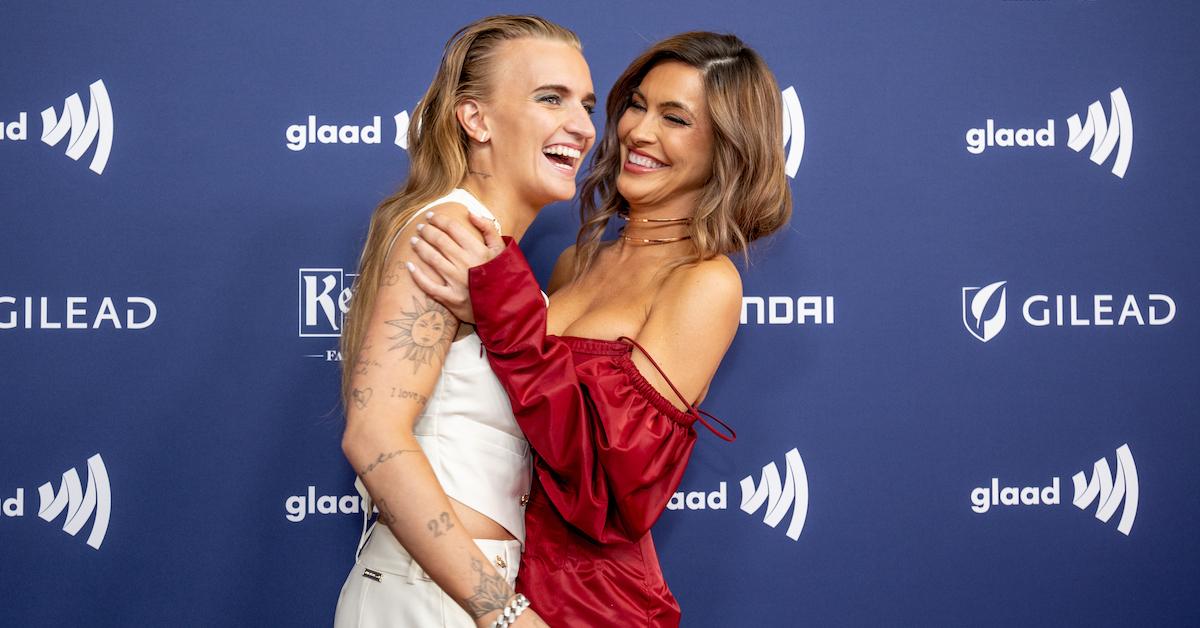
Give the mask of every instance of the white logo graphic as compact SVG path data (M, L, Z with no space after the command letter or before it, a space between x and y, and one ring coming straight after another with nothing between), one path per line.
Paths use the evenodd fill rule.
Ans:
M394 116L395 128L395 135L394 144L402 149L407 150L408 146L408 129L410 122L408 111L403 111Z
M370 123L361 125L352 125L320 124L316 115L309 115L305 124L296 124L288 126L285 132L286 147L291 151L302 151L313 144L381 144L383 135L382 116L373 116ZM410 122L410 114L405 110L393 116L394 125L394 144L405 151L408 147L408 129Z
M967 147L968 152L978 155L984 152L987 147L1051 147L1055 146L1054 129L1054 120L1048 119L1042 129L1026 128L1015 129L1011 128L996 127L994 120L990 118L986 120L985 127L969 129L966 135Z
M1115 148L1117 153L1111 170L1114 175L1123 178L1128 168L1133 146L1133 125L1131 112L1122 88L1118 87L1110 93L1111 109L1107 117L1100 102L1095 100L1088 108L1086 121L1081 123L1078 113L1067 118L1068 134L1067 146L1079 153L1091 141L1090 159L1100 166L1107 160ZM1044 128L1006 128L997 126L995 120L988 118L984 127L968 129L965 136L967 152L978 155L993 147L1055 147L1055 120L1047 119Z
M73 160L79 160L96 140L96 147L89 169L98 174L102 173L109 158L113 137L113 117L109 96L102 80L97 80L90 85L90 107L86 118L78 92L65 99L62 118L58 118L53 107L49 107L41 112L43 124L42 142L54 147L70 131L70 137L65 154Z
M784 147L788 148L785 166L786 174L793 179L798 171L803 155L805 142L805 127L803 111L794 87L790 86L782 91L783 115L783 137ZM788 146L790 139L790 149Z
M41 112L42 126L41 141L50 146L56 146L69 132L70 136L66 148L66 155L77 162L95 143L96 147L89 168L97 174L102 174L110 155L114 129L112 108L107 90L102 80L97 80L90 85L90 102L88 112L85 116L82 101L78 93L73 94L65 99L61 118L51 106ZM21 111L16 120L6 123L0 120L0 140L23 141L28 139L28 112Z
M1081 296L1073 294L1033 294L1023 301L1021 310L1024 322L1030 327L1084 327L1088 326L1105 327L1133 325L1142 326L1162 326L1172 322L1176 314L1175 300L1167 294L1151 293L1142 298L1130 293L1123 296L1100 294ZM1000 333L1006 322L1006 282L1000 281L981 288L963 287L962 292L964 326L978 341L987 342Z
M43 484L38 488L40 500L39 517L48 522L53 521L65 508L68 512L62 530L73 536L77 535L85 524L95 515L87 544L95 549L100 549L107 531L111 509L111 496L108 476L101 454L95 454L87 460L88 476L86 490L82 489L78 473L74 467L63 473L58 493L54 493L50 481ZM23 498L23 492L19 489L18 496Z
M1090 158L1096 165L1103 165L1116 146L1117 154L1111 173L1123 179L1128 166L1133 146L1133 126L1131 113L1123 89L1119 87L1110 93L1110 115L1107 121L1102 105L1099 101L1093 102L1088 108L1086 122L1081 125L1079 115L1072 115L1068 120L1069 135L1068 146L1077 152L1081 151L1089 142L1093 142Z
M835 312L833 296L803 296L799 297L775 296L762 297L758 296L743 296L740 318L740 324L769 324L773 325L792 324L833 324Z
M306 495L297 495L289 496L285 501L285 516L288 521L295 523L303 521L307 515L320 514L352 514L361 513L365 505L365 500L359 494L337 496L333 495L317 495L315 486L309 485Z
M76 296L65 297L64 302L51 304L49 297L28 297L0 296L0 330L21 328L28 329L98 329L105 326L115 329L141 330L153 325L157 317L157 306L151 298L138 296L124 297L124 309L120 312L113 297L102 297L93 311L88 309L88 297Z
M1096 518L1107 523L1124 500L1124 506L1117 528L1122 534L1129 535L1137 513L1139 490L1137 470L1128 444L1124 444L1116 450L1116 471L1115 482L1106 458L1101 458L1094 464L1092 477L1090 482L1082 470L1073 476L1074 492L1073 504L1082 510L1086 510L1093 502L1098 500Z
M741 508L745 513L754 514L765 502L767 506L763 522L772 527L777 527L789 510L793 513L785 535L792 539L798 540L806 519L809 500L807 474L798 450L794 448L785 455L787 474L781 488L779 472L774 462L763 467L760 483L755 487L752 477L748 476L741 480L742 499Z
M346 273L340 268L300 268L299 273L299 337L340 337L344 315L348 311L350 299L352 295L352 284L357 275Z
M798 450L794 448L785 455L786 475L782 481L778 468L774 462L763 466L759 483L755 484L752 476L747 476L740 481L741 497L740 510L753 515L765 505L764 522L772 528L778 527L790 510L792 515L785 535L793 540L798 540L807 517L809 498L808 480L806 470ZM716 491L681 491L674 493L667 505L667 510L725 510L727 506L727 482L721 481Z
M298 124L289 126L286 131L287 147L293 151L301 151L311 144L381 144L382 128L381 116L373 116L371 124L361 125L338 125L326 124L318 125L317 116L309 115L307 119L307 124Z
M1073 504L1083 511L1097 501L1096 519L1108 523L1122 502L1124 506L1117 530L1128 537L1137 514L1139 491L1137 470L1128 444L1124 444L1116 450L1117 465L1115 479L1106 458L1100 458L1094 465L1090 481L1082 470L1072 477L1074 491ZM1030 486L1001 486L999 478L992 478L990 487L977 487L971 491L972 510L979 514L987 513L993 506L1011 506L1060 505L1061 477L1052 477L1050 484L1044 487Z
M995 337L1003 328L1006 321L1006 281L999 281L981 288L975 287L962 287L963 322L969 332L979 340L986 343ZM995 297L998 291L999 296Z

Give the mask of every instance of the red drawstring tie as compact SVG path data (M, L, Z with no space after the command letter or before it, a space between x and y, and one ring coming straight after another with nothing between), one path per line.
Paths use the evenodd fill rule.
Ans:
M736 438L736 433L733 428L717 417L699 408L687 400L666 375L664 371L644 348L634 340L625 336L620 336L617 341L626 341L641 351L646 358L655 368L677 396L687 408L687 412L719 438L727 442L733 442ZM715 428L703 417L707 417L718 423L727 431L728 436Z

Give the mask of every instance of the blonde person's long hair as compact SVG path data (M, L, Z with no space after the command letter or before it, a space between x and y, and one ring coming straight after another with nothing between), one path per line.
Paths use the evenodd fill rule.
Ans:
M462 182L468 173L468 137L456 118L456 106L468 99L487 101L495 56L502 42L529 38L559 41L581 48L580 40L572 31L543 18L529 15L499 15L484 18L462 28L447 43L434 78L414 112L408 132L410 165L408 177L400 190L382 201L373 212L365 245L358 266L358 274L350 307L345 319L340 342L342 361L341 393L344 408L349 404L352 374L385 269L387 248L401 228L422 207L447 193Z
M759 55L734 35L690 31L660 41L635 59L617 80L607 98L605 131L595 151L591 168L581 186L580 211L582 223L576 242L575 277L585 274L596 258L608 220L629 209L615 184L622 167L617 123L629 105L632 92L654 66L666 61L679 61L697 69L701 74L714 133L713 171L701 194L689 229L694 255L677 261L674 266L705 260L720 254L745 253L750 242L772 233L786 224L791 214L791 195L784 168L781 95L774 77Z

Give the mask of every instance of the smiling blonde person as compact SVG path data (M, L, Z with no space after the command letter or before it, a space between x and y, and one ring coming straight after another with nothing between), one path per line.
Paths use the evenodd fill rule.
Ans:
M381 203L373 215L342 340L343 365L342 394L347 417L342 446L379 516L361 539L355 565L342 588L334 618L337 627L412 626L545 626L533 607L513 590L525 538L524 509L531 477L529 448L516 423L503 390L483 356L478 338L443 306L427 298L414 284L404 265L419 262L413 252L417 216L433 212L450 224L465 224L469 216L485 220L506 234L519 239L543 205L573 197L578 166L594 141L592 82L577 36L565 28L534 16L493 16L464 27L448 43L435 77L415 112L410 131L410 173L402 190Z
M536 478L527 512L528 542L517 588L535 601L542 617L555 626L678 626L682 613L663 576L649 531L678 486L695 443L697 420L726 440L697 409L738 327L742 293L739 273L727 255L745 252L749 243L781 228L790 217L791 199L783 164L780 91L761 57L734 36L694 31L666 39L639 56L616 82L608 98L606 127L581 193L582 227L575 246L561 255L551 278L548 308L517 245L502 240L485 221L471 221L485 237L439 217L432 218L416 251L428 265L410 269L419 286L465 321L473 319L494 370L508 393L516 418L533 449ZM600 242L605 226L616 217L626 221L619 239Z

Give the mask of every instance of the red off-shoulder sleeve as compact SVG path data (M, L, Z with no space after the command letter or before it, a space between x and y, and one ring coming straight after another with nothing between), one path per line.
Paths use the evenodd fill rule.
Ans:
M564 519L598 542L634 541L644 536L661 514L679 484L695 442L694 415L678 410L648 383L631 361L629 344L557 337L546 333L546 302L519 248L512 242L492 261L469 270L469 285L478 332L494 371L510 397L514 415L535 453L535 470L549 498Z

